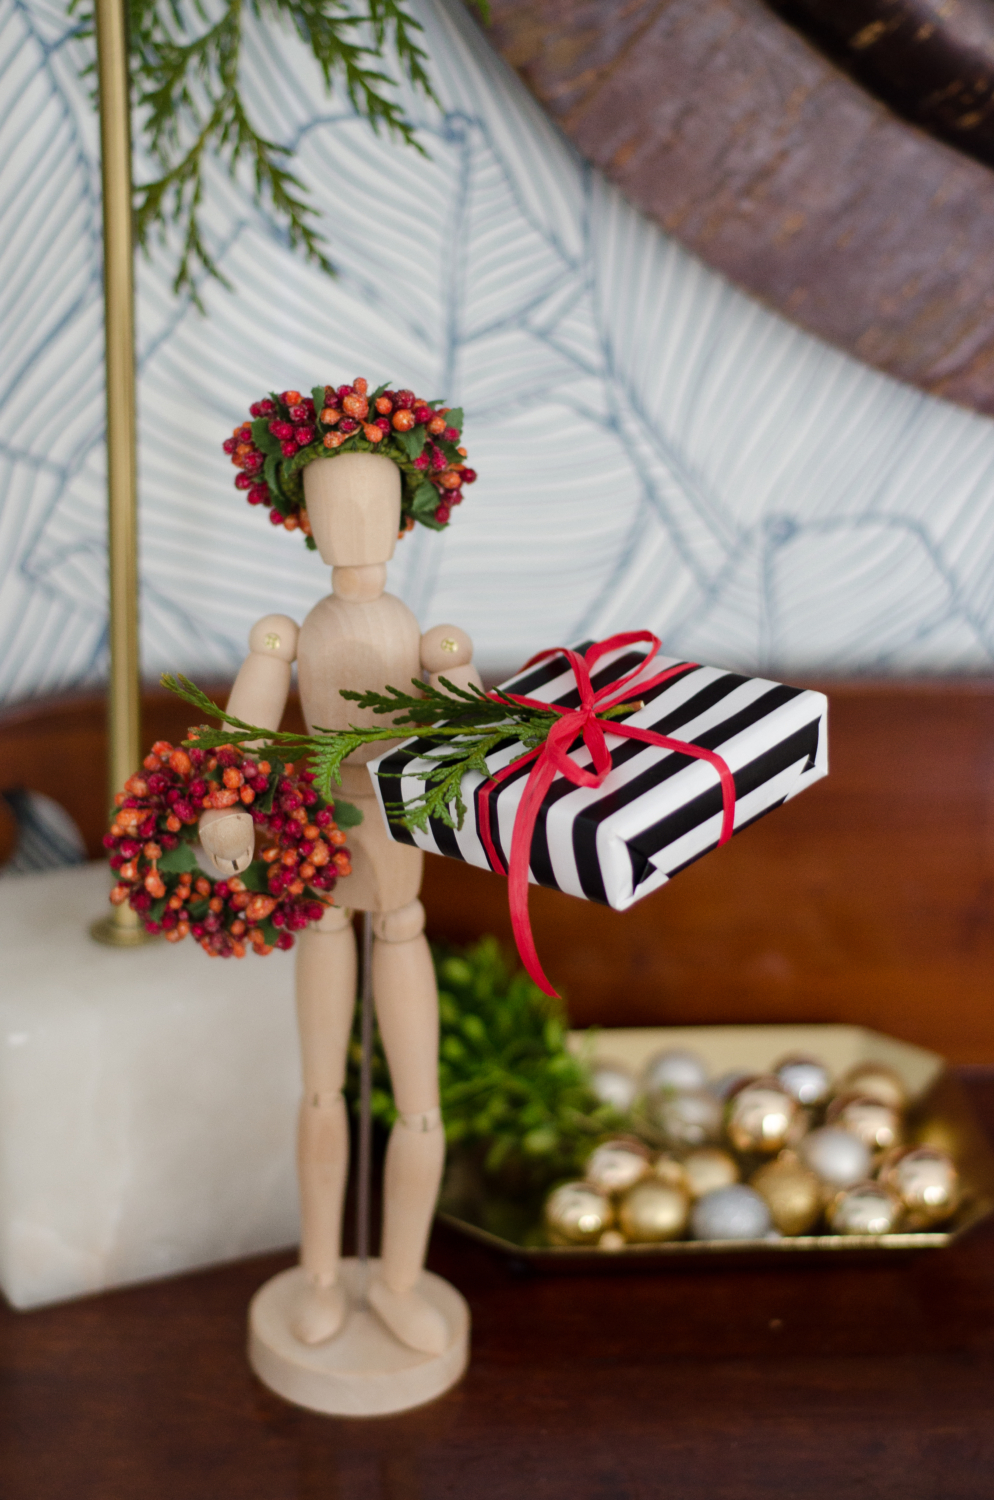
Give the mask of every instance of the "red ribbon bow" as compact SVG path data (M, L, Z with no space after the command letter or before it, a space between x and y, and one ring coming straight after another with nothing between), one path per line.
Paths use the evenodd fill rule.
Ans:
M566 657L575 676L581 704L574 709L511 693L502 695L518 704L559 715L545 741L492 776L481 788L479 830L486 853L494 872L508 875L510 917L519 953L531 978L547 995L556 996L541 967L534 942L528 910L530 854L535 823L544 798L555 777L560 774L576 786L599 787L613 768L604 733L637 740L709 762L719 774L724 805L719 846L730 839L734 830L735 796L734 778L726 762L713 751L627 723L600 717L606 710L624 701L633 690L644 692L695 667L695 663L680 663L639 682L634 681L660 649L661 640L649 631L620 633L589 647L582 655L565 647L538 652L522 670L558 654ZM490 794L515 771L534 760L517 812L512 834L509 868L506 872L492 839L490 821ZM628 645L645 642L649 647L645 659L635 668L595 693L589 674L602 655ZM591 754L593 770L579 766L567 753L579 735ZM500 702L497 693L488 696Z

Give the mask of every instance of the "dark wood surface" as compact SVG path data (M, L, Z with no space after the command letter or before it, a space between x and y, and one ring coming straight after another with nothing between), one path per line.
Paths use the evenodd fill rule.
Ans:
M830 777L682 873L669 886L622 914L551 891L533 890L531 902L537 943L550 978L564 990L576 1025L787 1021L841 1021L867 1024L930 1047L959 1062L994 1065L994 683L830 684ZM105 818L102 704L90 699L27 707L0 718L0 787L23 784L60 798L78 820L95 855ZM465 942L489 931L511 941L504 880L436 856L427 858L424 893L430 935ZM166 697L151 695L145 702L145 741L184 734L187 710Z
M759 0L491 0L490 38L583 155L618 185L630 200L708 264L800 325L884 371L983 412L994 412L994 173L896 115ZM957 58L937 66L947 92L930 99L931 119L954 101L949 91L967 74L971 99L982 99L976 129L987 129L990 17L988 1L942 4L917 5L933 34L912 48L940 49L951 34L956 40ZM884 88L879 58L900 41L890 30L919 0L880 0L886 27L874 46L848 46L861 29L854 25L844 50ZM837 26L857 12L875 15L874 0L849 0L823 5ZM815 9L817 0L799 0L790 13ZM978 114L970 103L952 122ZM965 140L976 130L953 128ZM985 67L970 65L982 53Z
M994 1228L987 1225L951 1249L884 1264L786 1266L539 1277L515 1276L503 1261L443 1230L436 1231L429 1263L467 1295L473 1318L473 1363L463 1383L433 1405L395 1417L360 1421L323 1418L289 1407L256 1382L244 1362L245 1310L253 1290L291 1258L277 1255L25 1315L0 1308L0 1492L5 1500L476 1500L831 1500L850 1494L886 1500L986 1500L994 1487ZM988 1127L994 1131L994 1071L975 1072L967 1082Z

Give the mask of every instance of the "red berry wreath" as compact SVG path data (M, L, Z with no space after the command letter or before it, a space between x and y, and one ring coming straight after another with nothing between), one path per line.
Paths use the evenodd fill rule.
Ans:
M351 385L314 387L309 398L294 390L275 393L249 407L252 420L236 427L222 445L239 471L234 486L246 492L249 504L268 506L271 523L291 531L301 529L310 548L315 548L305 506L301 470L313 460L348 452L376 452L394 461L402 473L402 518L405 532L417 521L435 530L443 530L450 520L452 507L463 502L462 486L475 482L477 473L465 464L466 449L458 445L463 423L462 410L445 408L437 401L424 401L409 390L394 391L383 385L368 396L368 381L358 376Z
M194 747L188 750L158 740L144 761L143 771L130 778L117 796L113 822L103 841L119 881L109 897L114 904L128 903L142 917L146 929L176 942L191 934L210 956L243 957L249 944L259 955L294 946L294 934L322 917L338 878L351 873L345 833L334 820L335 809L312 788L313 773L276 761L257 760L234 746L210 752ZM205 809L238 806L249 811L261 837L261 853L238 878L216 879L202 871L195 854L198 820ZM341 803L338 815L351 824L353 808Z

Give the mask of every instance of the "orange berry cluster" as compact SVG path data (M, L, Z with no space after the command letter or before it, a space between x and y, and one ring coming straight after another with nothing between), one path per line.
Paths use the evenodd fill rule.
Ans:
M344 452L377 452L394 460L402 474L402 535L418 521L437 531L448 525L453 507L463 502L463 487L476 481L476 472L466 464L466 449L460 446L463 412L420 399L411 389L394 390L385 385L370 393L367 379L358 376L350 385L314 387L309 397L294 389L273 394L250 406L250 420L237 426L222 445L239 471L234 482L252 505L266 505L271 523L290 531L301 529L310 548L315 547L305 506L301 473L307 463Z
M141 917L146 929L176 943L190 934L210 956L243 957L250 947L260 955L294 946L294 934L322 917L338 878L352 871L345 834L334 822L334 808L313 789L313 773L288 765L258 760L234 746L211 752L157 741L141 769L116 796L114 818L103 842L118 880L109 897L114 905L128 903ZM201 870L194 854L199 818L206 808L244 808L252 817L261 851L242 876L218 880Z

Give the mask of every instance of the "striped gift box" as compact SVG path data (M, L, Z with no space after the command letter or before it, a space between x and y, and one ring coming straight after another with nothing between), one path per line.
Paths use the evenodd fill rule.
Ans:
M606 732L613 768L598 788L576 787L559 775L544 798L532 837L529 881L623 910L666 883L675 874L717 846L723 820L720 782L711 764L670 750L613 735ZM702 665L696 666L644 693L634 683L629 694L646 705L624 721L717 752L733 773L736 791L735 834L827 774L827 698L820 693ZM531 766L521 768L495 787L474 771L464 778L462 790L468 811L461 831L432 818L427 832L410 832L389 809L421 794L423 785L412 773L425 765L416 741L406 741L369 764L380 806L393 839L487 869L492 868L480 836L480 796L488 796L492 842L507 868L516 813ZM557 657L525 670L502 685L508 691L570 708L580 703L575 680L564 658ZM602 657L590 680L597 691L643 661L643 653L624 647ZM486 763L494 774L521 756L525 748L517 742L492 755ZM679 659L659 655L645 665L645 677L679 664ZM589 751L580 741L570 754L579 766L590 766Z

